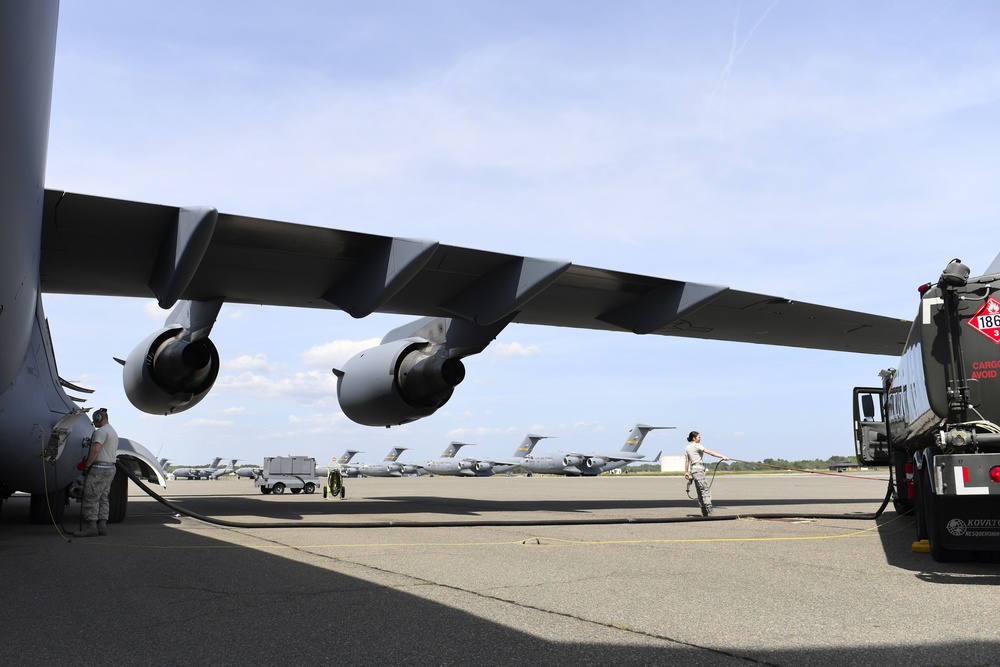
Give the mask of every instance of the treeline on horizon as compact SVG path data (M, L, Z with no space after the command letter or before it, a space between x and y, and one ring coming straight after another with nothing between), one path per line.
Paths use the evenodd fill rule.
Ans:
M748 471L758 471L771 470L775 467L782 468L788 468L805 470L810 469L828 469L832 466L844 463L856 464L856 456L838 456L834 455L824 460L818 459L791 461L780 459L765 458L759 463L752 462L746 463L739 461L724 462L720 468L735 472Z

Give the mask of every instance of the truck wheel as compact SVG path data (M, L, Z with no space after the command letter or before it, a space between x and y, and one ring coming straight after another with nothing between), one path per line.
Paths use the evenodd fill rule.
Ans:
M312 494L316 491L316 486L312 483L306 483L303 489L303 491L307 494Z
M913 500L908 498L906 493L907 489L905 473L905 465L909 461L905 451L895 451L893 454L892 473L893 471L894 491L892 500L894 508L897 514L901 516L911 512L914 508Z
M127 515L128 495L128 477L120 468L116 468L115 475L113 479L109 493L109 512L108 523L116 524L124 521Z
M301 492L302 490L302 488L291 488L288 490L290 490L292 494L297 494Z
M279 495L283 493L285 489L285 485L279 482L272 486L272 492Z
M272 490L270 487L262 486L260 489L262 494L266 495L270 494Z
M926 519L926 529L931 555L936 562L950 562L956 560L957 552L941 545L940 535L942 527L941 520L940 502L937 496L930 492L931 487L930 472L929 466L925 465L925 473L927 477L922 481L926 486L927 491L925 495Z

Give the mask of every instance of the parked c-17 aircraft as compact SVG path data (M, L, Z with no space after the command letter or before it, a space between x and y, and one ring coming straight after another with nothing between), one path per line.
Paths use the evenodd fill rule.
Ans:
M124 392L135 407L150 414L169 415L193 408L211 391L220 369L220 355L209 334L225 302L342 310L358 318L377 312L413 315L422 318L388 332L379 345L356 355L336 371L338 396L343 413L359 424L392 426L427 417L446 404L466 374L462 359L480 352L511 322L758 343L876 354L900 354L910 322L703 284L630 274L551 260L450 246L428 239L397 238L220 213L210 206L159 205L44 189L54 71L58 1L0 2L0 233L0 341L0 499L18 490L30 493L32 521L44 520L48 504L60 508L94 426L64 390L43 310L42 292L156 298L161 308L172 309L165 322L122 359ZM152 481L163 476L153 455L140 445L118 457L132 471ZM115 492L111 521L123 520L128 493Z
M346 467L354 474L376 477L387 477L418 476L424 473L420 466L410 463L403 463L398 460L401 453L409 448L403 447L393 447L381 462L377 463L350 464Z
M220 469L217 468L213 473L212 471L210 478L213 479L218 479L224 476L228 475L235 474L236 468L236 464L238 461L238 459L231 459L231 463L228 465Z
M259 466L244 466L236 469L235 473L238 478L245 478L254 479L261 472L262 468Z
M465 471L468 476L475 476L475 459L457 458L457 454L460 449L471 444L453 441L446 448L440 456L418 465L429 474L450 475L458 475Z
M549 436L528 434L510 458L496 458L458 457L458 450L470 443L451 442L440 457L428 461L421 465L427 472L438 475L472 477L484 477L507 472L522 464L525 457L529 455L538 441Z
M525 458L520 465L532 473L558 474L572 476L593 476L622 467L632 462L643 460L645 457L636 453L649 431L660 429L672 429L676 427L661 427L635 424L621 450L616 452L592 453L569 452L539 456L532 455Z
M194 480L214 478L216 473L219 469L219 465L223 457L216 457L209 466L197 468L190 467L177 468L170 473L176 479L181 478Z

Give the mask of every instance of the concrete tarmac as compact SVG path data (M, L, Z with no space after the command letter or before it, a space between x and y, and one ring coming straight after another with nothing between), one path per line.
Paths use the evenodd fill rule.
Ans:
M0 511L4 664L203 665L291 664L408 665L879 665L1000 665L1000 566L976 563L940 564L912 550L912 518L897 516L891 506L873 521L888 484L882 476L792 475L719 475L712 487L721 521L687 520L697 513L681 477L611 476L583 479L546 477L347 479L347 500L326 500L319 494L261 495L248 480L174 481L161 493L177 507L236 525L218 525L180 515L131 486L128 520L110 527L108 537L68 539L61 527L28 525L28 498L14 495ZM79 504L66 509L65 532L78 528ZM753 514L831 516L810 519L742 518ZM461 525L497 521L507 525Z

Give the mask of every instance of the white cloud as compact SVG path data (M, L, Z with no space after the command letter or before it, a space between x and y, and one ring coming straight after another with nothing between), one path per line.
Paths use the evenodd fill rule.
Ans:
M524 345L516 341L508 343L495 343L488 348L490 361L498 361L512 359L523 359L536 357L542 354L541 346L535 345Z
M354 355L364 350L380 345L381 338L370 338L365 340L356 341L346 340L337 340L313 347L301 354L302 365L309 367L339 368Z
M240 373L241 372L273 372L279 369L278 366L268 363L267 356L263 353L242 355L230 360L224 360L222 363L222 370L226 372Z
M311 371L295 373L275 379L250 371L246 371L233 375L221 375L216 383L214 391L224 393L236 393L263 399L288 398L305 405L330 404L337 407L336 390L336 379L332 372Z

